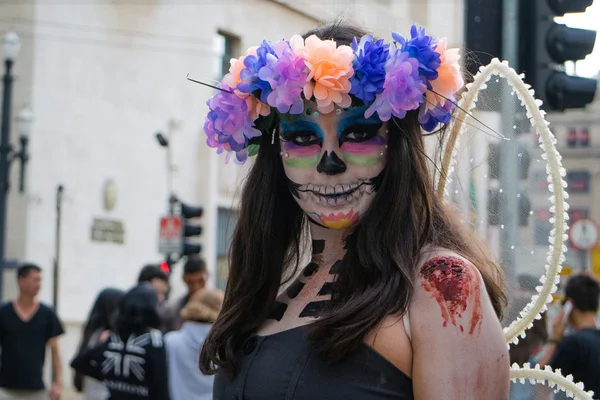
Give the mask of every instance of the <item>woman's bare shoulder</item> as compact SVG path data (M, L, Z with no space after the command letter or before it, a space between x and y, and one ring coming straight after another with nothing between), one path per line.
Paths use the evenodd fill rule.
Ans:
M509 364L507 347L501 326L486 290L485 285L477 267L464 257L452 251L436 248L423 252L418 268L418 275L415 280L414 293L409 310L415 366L420 366L412 371L416 392L423 398L502 398L508 389ZM431 385L428 379L433 373L440 385ZM448 393L448 388L456 387L456 393ZM464 383L459 386L453 385L457 379Z

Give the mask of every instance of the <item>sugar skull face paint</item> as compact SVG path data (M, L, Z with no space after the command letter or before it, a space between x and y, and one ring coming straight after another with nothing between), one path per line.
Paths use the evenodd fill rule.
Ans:
M290 120L282 118L280 133L282 160L291 191L300 206L314 223L333 229L346 229L357 224L361 215L367 211L380 184L386 163L387 132L384 124L376 117L364 118L365 107L359 107L348 110L340 110L327 114L313 113L309 112ZM305 102L305 110L316 110L316 105L311 102Z

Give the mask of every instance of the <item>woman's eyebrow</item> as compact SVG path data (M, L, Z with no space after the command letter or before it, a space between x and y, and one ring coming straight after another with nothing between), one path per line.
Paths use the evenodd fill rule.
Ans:
M310 132L316 134L322 141L324 138L324 133L320 126L316 122L305 120L298 120L292 123L287 123L282 120L281 124L283 132L288 132L292 133L297 132Z

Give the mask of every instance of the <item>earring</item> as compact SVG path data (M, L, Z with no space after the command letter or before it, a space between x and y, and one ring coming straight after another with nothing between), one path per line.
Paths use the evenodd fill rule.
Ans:
M287 152L285 152L284 157L285 159L289 159L289 153Z
M381 157L384 155L384 151L381 149L378 151L378 155Z

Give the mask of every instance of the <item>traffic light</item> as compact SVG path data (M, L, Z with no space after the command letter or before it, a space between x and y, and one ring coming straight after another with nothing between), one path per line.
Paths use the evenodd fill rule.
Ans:
M465 63L465 67L471 75L476 75L480 66L489 64L494 57L502 57L502 33L503 15L502 0L465 0L465 46L469 54L469 60Z
M525 73L525 79L535 90L537 98L543 101L545 111L564 111L565 109L582 108L593 101L598 82L594 79L568 75L564 70L563 64L567 61L576 61L584 59L593 50L596 38L596 31L572 28L554 22L554 18L562 16L567 13L576 13L583 12L592 4L594 0L528 0L520 2L519 48L520 69Z
M186 240L189 238L193 238L202 234L202 225L193 224L189 219L200 218L203 214L203 207L198 207L190 206L180 202L180 214L183 220L182 226L183 232L183 236L181 256L185 256L201 253L201 246L199 243Z
M163 261L160 263L160 267L161 271L162 271L167 274L170 274L171 270L171 266L169 262L167 261Z

